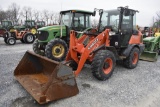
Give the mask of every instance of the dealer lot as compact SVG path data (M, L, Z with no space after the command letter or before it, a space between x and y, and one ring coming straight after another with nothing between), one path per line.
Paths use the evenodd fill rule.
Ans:
M123 65L117 64L113 74L108 80L104 81L99 81L93 77L89 65L85 65L85 66L79 76L76 78L78 86L80 93L75 96L68 98L63 99L56 101L54 101L44 105L39 105L32 97L15 79L13 75L14 70L19 62L23 56L26 50L32 50L32 44L23 44L18 40L16 45L11 46L4 43L3 38L0 38L0 76L1 74L0 81L0 107L40 107L96 107L160 107L160 55L157 62L149 62L140 60L138 66L134 69L127 69L122 66Z

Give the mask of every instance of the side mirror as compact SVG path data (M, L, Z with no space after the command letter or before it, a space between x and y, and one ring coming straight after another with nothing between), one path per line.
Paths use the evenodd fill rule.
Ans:
M92 16L95 16L96 14L96 10L98 9L95 8L93 13Z
M99 9L99 14L100 16L103 12L103 9Z
M137 30L133 30L133 34L132 32L133 35L138 35L138 31Z

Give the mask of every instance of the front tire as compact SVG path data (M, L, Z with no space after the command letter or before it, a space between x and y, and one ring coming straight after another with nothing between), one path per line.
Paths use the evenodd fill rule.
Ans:
M103 81L109 78L112 74L114 70L116 64L116 60L114 55L111 51L107 50L99 50L96 54L94 58L93 59L91 66L91 68L94 78L95 76L98 80L102 80Z
M61 39L57 38L56 38L52 40L46 45L45 52L45 54L47 58L57 61L59 61L59 62L64 60L65 59L68 52L68 47L65 41Z
M14 45L16 43L16 39L13 37L8 37L7 40L7 44L12 45Z
M33 44L33 51L37 54L44 56L44 50L42 50L40 49L40 45L38 41L38 39L36 39Z
M137 66L139 59L139 55L140 53L138 48L136 47L134 47L131 51L128 57L125 59L123 61L125 67L131 69L135 68Z

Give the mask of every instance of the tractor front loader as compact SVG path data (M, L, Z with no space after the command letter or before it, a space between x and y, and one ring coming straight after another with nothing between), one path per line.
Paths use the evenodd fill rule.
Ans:
M70 32L70 36L69 51L67 55L66 60L64 63L51 60L47 58L31 52L27 51L26 53L14 71L14 75L21 85L41 104L47 103L47 102L76 95L78 92L77 84L76 83L75 78L81 71L85 63L91 64L91 68L92 70L93 76L102 81L108 79L112 74L116 64L116 60L122 60L126 68L132 69L137 66L139 60L139 56L143 50L144 46L142 42L142 35L140 31L134 30L134 25L133 19L135 22L135 15L137 11L135 10L129 9L126 7L119 7L118 9L106 11L101 9L99 10L100 18L99 23L98 30L93 29L89 31L87 31L79 38L76 37L76 31L72 30Z
M140 58L141 60L152 61L157 61L158 57L158 54L160 54L160 36L155 36L157 37L147 37L143 39L143 43L145 44L145 48L143 53L141 54Z

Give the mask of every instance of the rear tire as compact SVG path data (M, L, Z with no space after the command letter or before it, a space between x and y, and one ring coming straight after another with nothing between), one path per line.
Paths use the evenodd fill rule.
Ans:
M24 33L24 38L23 38L25 43L29 43L29 44L34 42L35 38L35 36L31 33L26 33L25 35Z
M109 78L112 74L114 70L116 64L116 60L114 55L111 51L107 50L99 50L94 57L91 65L91 69L94 77L95 77L99 80L102 80L103 81Z
M41 50L40 47L40 43L39 45L38 39L36 39L33 44L32 47L33 45L33 51L37 54L44 56L44 50Z
M16 43L16 39L13 37L8 37L7 40L7 44L12 45L14 45Z
M132 69L136 67L138 63L139 59L139 55L140 53L138 48L136 47L134 47L131 51L129 55L126 59L123 60L123 63L126 68Z
M61 39L57 38L56 38L52 40L46 45L45 52L46 57L53 60L61 62L62 61L65 59L68 52L68 47L65 41Z

